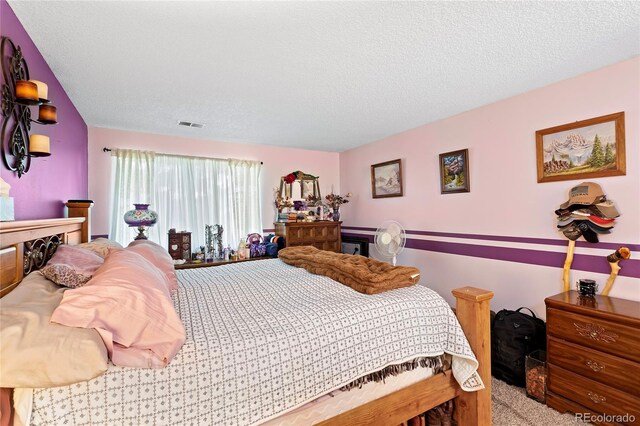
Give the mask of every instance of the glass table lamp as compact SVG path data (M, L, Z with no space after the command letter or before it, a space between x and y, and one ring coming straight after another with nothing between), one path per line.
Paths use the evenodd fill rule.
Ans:
M156 212L148 208L150 204L134 204L135 208L125 213L124 218L125 223L131 227L138 227L138 234L135 238L135 240L139 240L148 239L144 232L146 227L154 226L159 218Z

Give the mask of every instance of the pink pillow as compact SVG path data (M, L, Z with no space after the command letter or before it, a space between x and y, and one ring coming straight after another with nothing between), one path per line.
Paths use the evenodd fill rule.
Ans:
M136 240L129 244L126 250L135 252L141 255L164 273L170 283L169 290L174 291L178 289L178 284L173 261L166 249L154 242L147 240Z
M57 284L72 288L80 287L88 282L96 271L104 263L103 259L90 250L74 246L64 245L60 245L45 267L41 268L42 274L51 281Z
M171 300L166 277L140 254L125 249L111 249L104 263L87 285L76 289L66 291L60 304L53 313L50 321L73 327L94 328L99 332L107 347L112 361L115 365L145 368L149 367L160 368L166 366L181 348L185 340L185 331Z

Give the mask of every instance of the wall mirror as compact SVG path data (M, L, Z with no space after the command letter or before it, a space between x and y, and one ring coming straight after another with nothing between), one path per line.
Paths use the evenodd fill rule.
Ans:
M319 177L308 174L301 171L296 171L281 177L280 184L279 194L281 198L289 198L293 200L307 200L310 195L317 200L321 199L321 196L319 184Z

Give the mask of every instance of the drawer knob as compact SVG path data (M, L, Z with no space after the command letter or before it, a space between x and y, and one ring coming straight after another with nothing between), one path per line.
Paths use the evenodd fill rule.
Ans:
M586 365L591 368L594 372L600 372L600 371L605 369L605 365L604 364L600 364L596 362L591 360L587 360Z
M606 398L596 393L590 392L587 393L587 394L590 399L595 403L597 404L601 403L606 402Z
M589 323L583 324L573 323L576 330L579 335L583 337L587 337L597 341L601 341L605 343L611 343L616 342L617 334L605 330L604 327L594 324Z

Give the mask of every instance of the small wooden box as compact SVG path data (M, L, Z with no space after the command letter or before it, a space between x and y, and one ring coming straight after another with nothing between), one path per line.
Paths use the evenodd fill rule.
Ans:
M174 233L168 233L168 250L171 257L176 260L183 259L189 261L191 260L191 232L176 232Z

